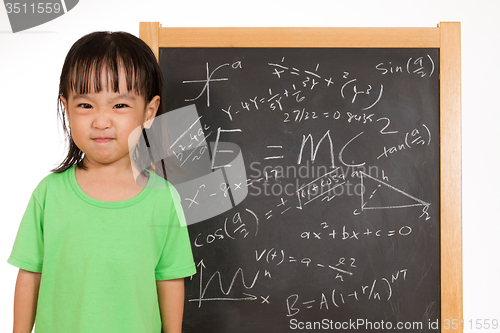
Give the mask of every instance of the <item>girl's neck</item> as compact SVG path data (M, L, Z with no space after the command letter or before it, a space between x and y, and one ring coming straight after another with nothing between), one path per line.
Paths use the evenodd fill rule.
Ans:
M138 176L137 183L133 174L131 166L107 165L93 165L85 162L86 170L77 167L75 171L75 175L77 183L84 193L95 199L103 201L122 201L130 199L138 195L142 190L147 182L147 177L142 174Z

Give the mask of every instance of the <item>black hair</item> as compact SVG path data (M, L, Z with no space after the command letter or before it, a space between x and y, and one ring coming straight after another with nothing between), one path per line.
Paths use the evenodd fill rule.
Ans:
M115 92L119 92L119 72L122 67L125 72L126 85L128 92L132 90L144 98L146 104L150 102L156 95L160 96L160 103L156 115L158 116L164 113L162 93L162 74L158 63L153 53L147 44L140 39L126 32L95 32L84 36L74 43L67 55L61 72L59 88L59 95L68 100L70 91L78 94L97 93L108 87L103 87L100 73L105 69L108 79L106 83ZM64 160L52 171L58 173L65 171L76 164L79 168L86 169L83 163L84 153L76 146L66 125L65 118L65 109L59 97L58 99L58 112L68 144L68 151Z

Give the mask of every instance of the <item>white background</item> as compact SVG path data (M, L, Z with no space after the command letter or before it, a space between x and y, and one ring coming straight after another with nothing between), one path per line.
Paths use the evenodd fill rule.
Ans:
M60 72L66 54L72 44L83 35L96 30L126 31L138 36L139 21L156 21L171 27L374 27L434 27L441 21L460 21L462 25L463 218L463 261L464 319L500 319L500 307L498 303L500 292L500 221L498 207L500 179L497 172L500 117L499 103L500 73L500 0L431 0L409 1L404 0L280 1L266 0L240 1L195 1L147 0L139 1L81 0L75 8L63 16L45 24L20 33L12 34L5 9L0 6L0 124L1 150L0 177L1 181L0 284L0 332L12 331L12 315L14 288L18 269L7 263L21 218L32 191L43 177L60 161L64 154L63 135L56 117L56 105Z

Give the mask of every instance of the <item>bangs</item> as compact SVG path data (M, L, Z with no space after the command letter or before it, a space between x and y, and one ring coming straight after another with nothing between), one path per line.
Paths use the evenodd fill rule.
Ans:
M115 92L119 92L119 81L125 79L128 92L132 90L139 95L145 96L145 88L144 79L141 75L139 70L129 61L123 59L117 54L98 55L93 58L84 58L77 62L70 70L70 75L68 84L69 90L77 94L99 93L103 90L111 90ZM120 77L120 73L121 69L125 73L125 77Z

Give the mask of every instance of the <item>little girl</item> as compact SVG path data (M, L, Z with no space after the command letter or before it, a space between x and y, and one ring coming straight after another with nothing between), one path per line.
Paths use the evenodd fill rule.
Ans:
M60 79L58 111L69 141L68 153L64 161L39 183L32 195L22 220L8 263L20 268L16 284L14 304L14 333L31 332L35 322L35 333L160 333L161 329L168 333L181 331L184 300L184 278L196 272L179 196L173 187L162 178L147 169L135 180L128 141L137 142L138 138L128 137L135 128L151 125L154 117L164 112L162 104L162 73L151 50L143 41L127 33L96 32L83 37L72 46L65 60Z

